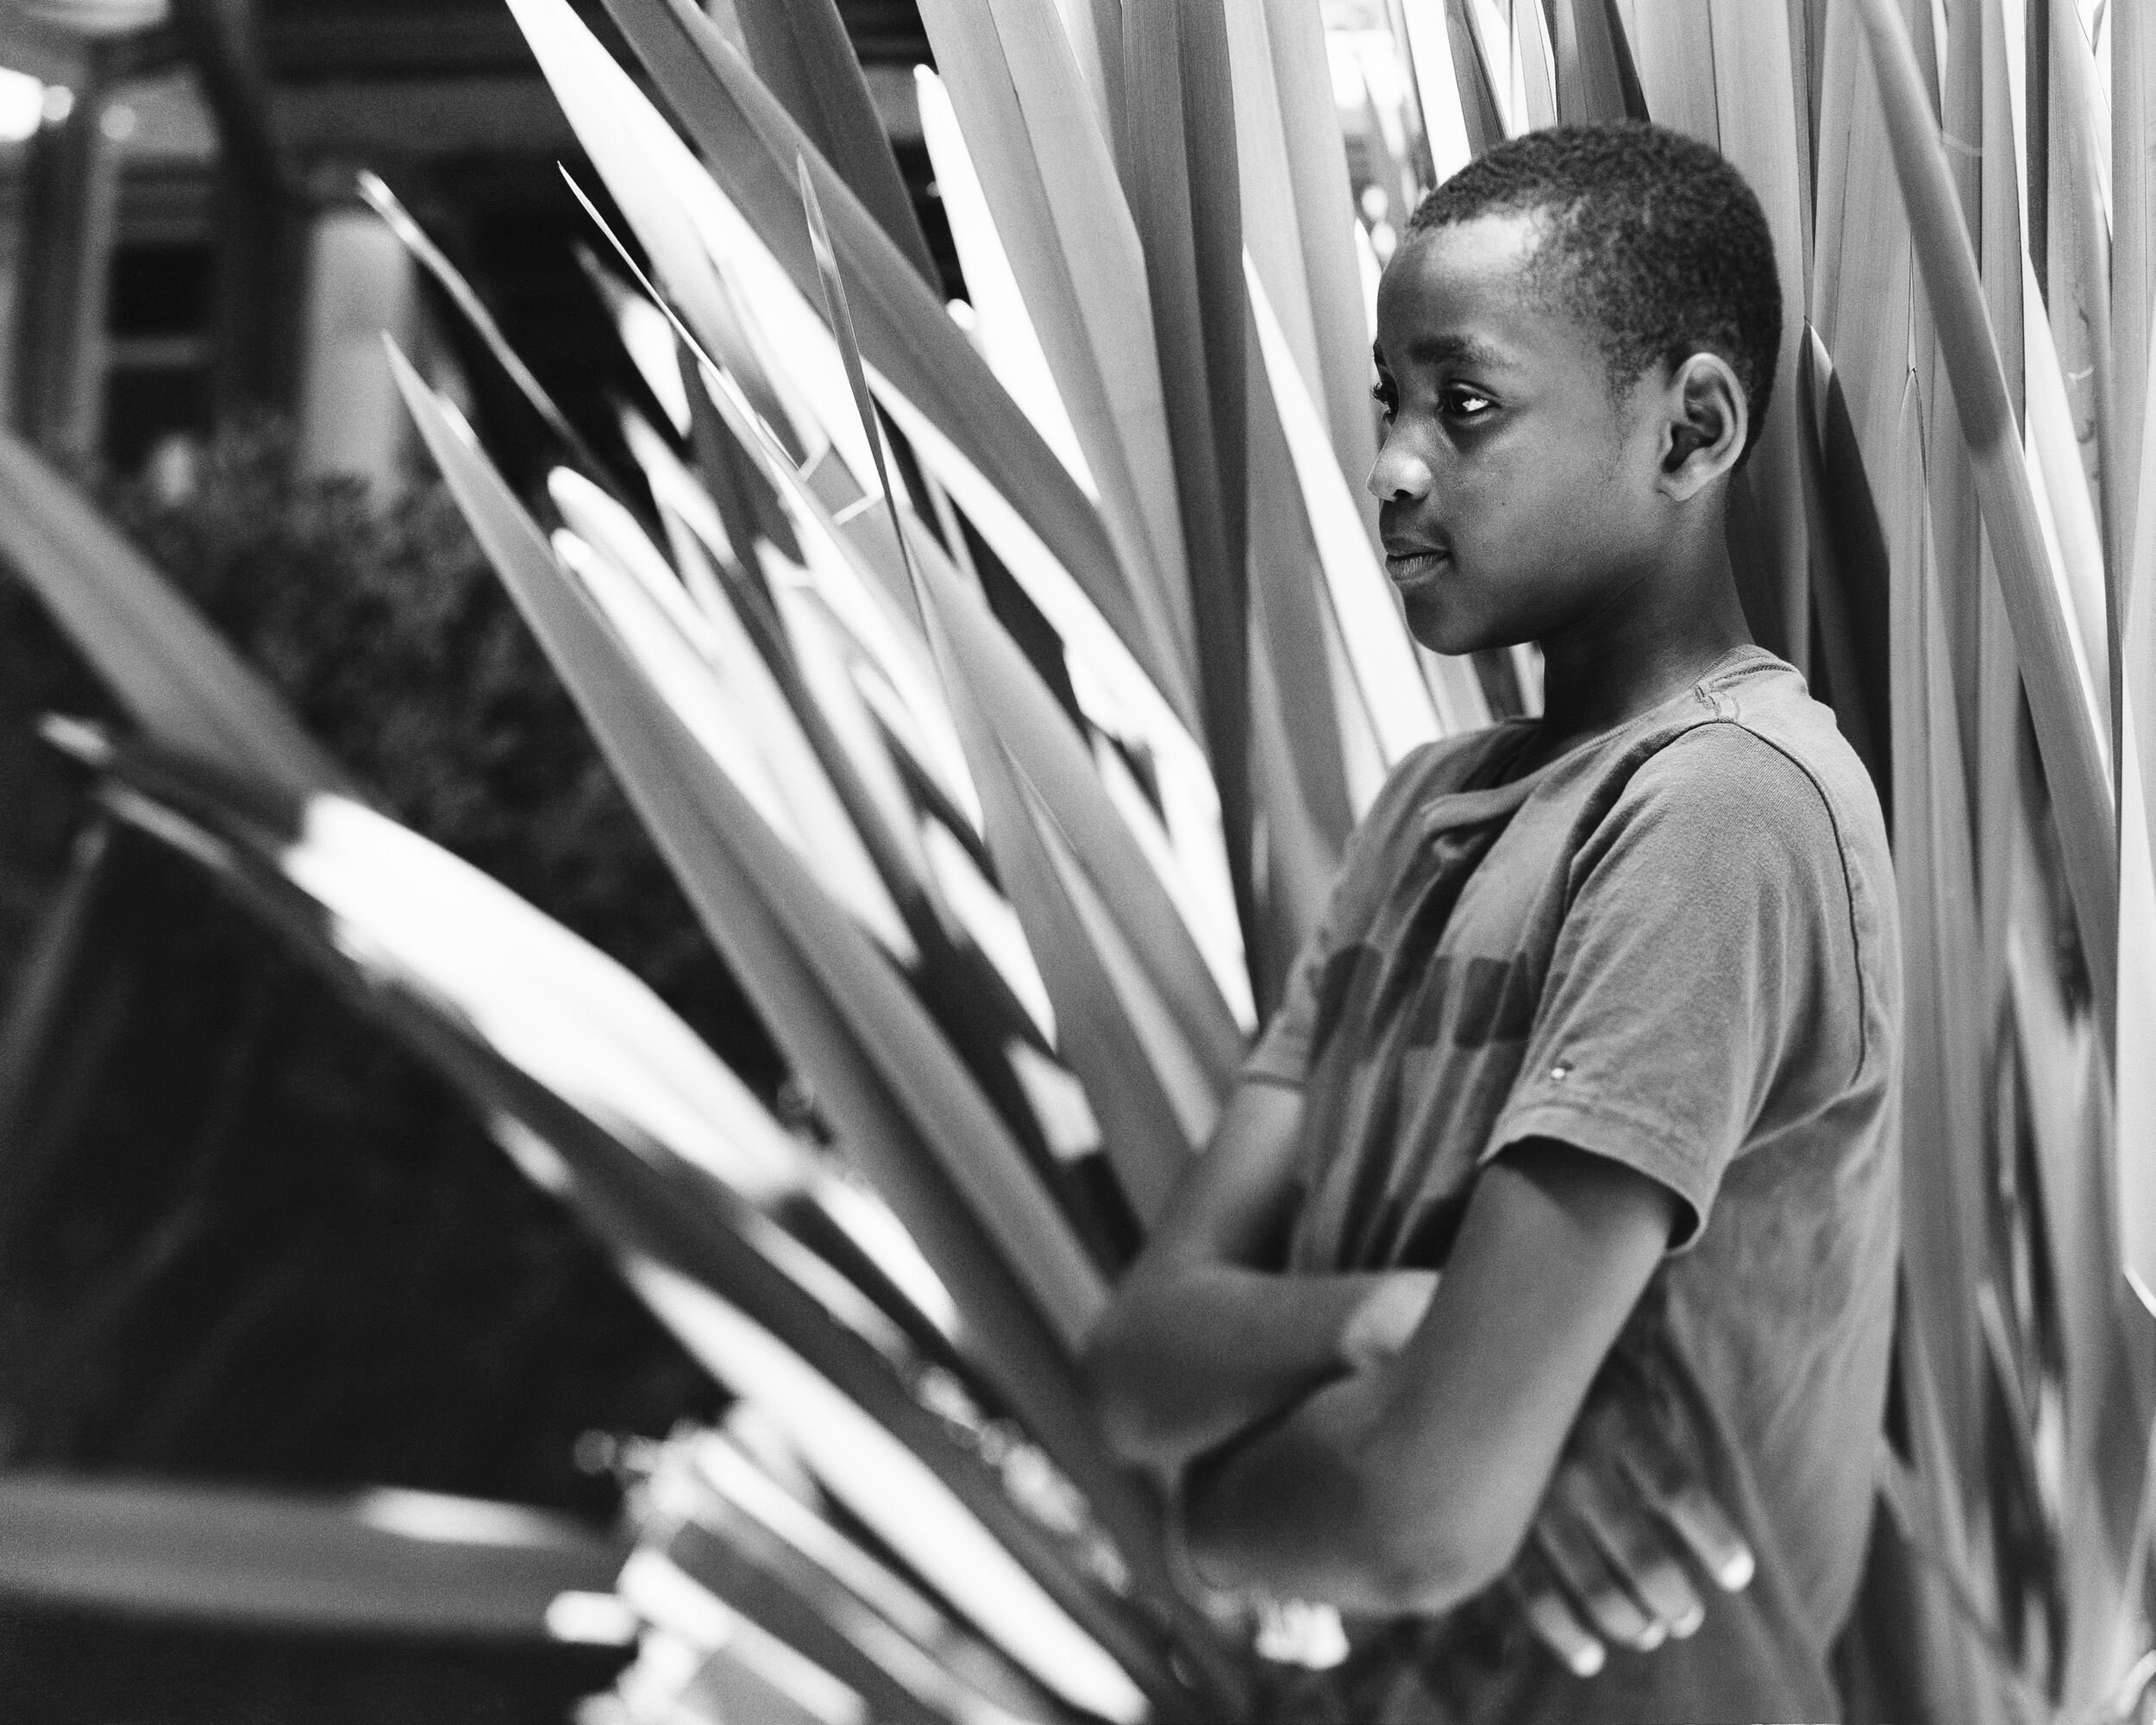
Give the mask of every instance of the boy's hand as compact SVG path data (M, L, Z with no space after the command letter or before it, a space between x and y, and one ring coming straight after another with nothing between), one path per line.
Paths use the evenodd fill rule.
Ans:
M1645 1651L1696 1632L1706 1615L1697 1577L1733 1593L1750 1583L1755 1563L1748 1546L1658 1427L1620 1393L1605 1397L1583 1417L1558 1469L1510 1582L1534 1634L1578 1675L1591 1676L1606 1663L1606 1642Z
M1338 1346L1342 1364L1353 1371L1362 1369L1399 1353L1420 1325L1439 1280L1438 1272L1402 1269L1387 1272L1357 1308L1342 1333Z

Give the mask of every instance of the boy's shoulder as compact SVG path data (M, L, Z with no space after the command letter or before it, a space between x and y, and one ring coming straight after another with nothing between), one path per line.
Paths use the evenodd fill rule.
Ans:
M1705 687L1716 709L1714 723L1695 728L1683 747L1665 752L1668 787L1709 802L1730 821L1763 824L1788 838L1817 837L1822 813L1852 892L1880 896L1879 912L1892 923L1892 864L1883 812L1870 771L1842 731L1833 710L1812 697L1801 674L1785 662L1763 653Z
M1877 1076L1891 1067L1902 1000L1899 910L1884 819L1872 778L1827 706L1814 699L1796 668L1756 648L1692 693L1698 697L1633 740L1629 761L1608 762L1601 812L1570 861L1574 888L1626 846L1639 866L1618 869L1623 889L1603 894L1605 907L1628 915L1640 912L1642 898L1683 902L1703 924L1773 925L1812 950L1848 1005L1859 1047L1888 1058L1858 1063Z
M1883 815L1871 776L1840 730L1833 710L1812 697L1800 672L1785 662L1756 647L1731 656L1716 672L1645 722L1601 764L1604 802L1620 825L1647 819L1695 826L1701 844L1734 852L1786 850L1829 856L1868 888L1891 895L1889 851Z
M1358 829L1351 855L1365 875L1387 877L1435 831L1489 819L1518 825L1521 842L1508 850L1515 863L1539 849L1561 873L1583 874L1623 839L1652 829L1663 855L1695 850L1700 862L1774 873L1793 866L1839 883L1862 920L1883 923L1882 957L1894 952L1892 875L1883 818L1871 777L1826 706L1814 699L1796 668L1761 648L1736 650L1688 691L1523 779L1503 770L1532 735L1533 719L1511 719L1425 745L1398 762Z

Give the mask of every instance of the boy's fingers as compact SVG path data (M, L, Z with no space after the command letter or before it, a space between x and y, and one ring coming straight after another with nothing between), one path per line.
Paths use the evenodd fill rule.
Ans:
M1558 1477L1558 1500L1587 1529L1613 1571L1669 1635L1682 1639L1695 1633L1704 1620L1704 1607L1686 1573L1681 1547L1665 1523L1636 1498L1624 1498L1604 1471L1582 1464L1566 1467Z
M1756 1564L1751 1549L1711 1495L1693 1477L1691 1468L1649 1421L1631 1421L1634 1440L1615 1451L1620 1465L1651 1505L1677 1529L1691 1552L1716 1583L1727 1591L1740 1591L1752 1578Z
M1698 1485L1686 1485L1670 1497L1663 1509L1708 1573L1725 1591L1740 1591L1752 1578L1756 1566L1752 1552L1712 1497Z
M1543 1517L1531 1538L1574 1603L1583 1609L1587 1622L1598 1634L1625 1646L1645 1651L1658 1647L1667 1638L1667 1627L1649 1616L1610 1567L1583 1527L1568 1516Z
M1603 1645L1580 1621L1548 1567L1532 1549L1524 1553L1512 1577L1511 1586L1535 1635L1576 1676L1588 1678L1601 1672L1608 1659Z

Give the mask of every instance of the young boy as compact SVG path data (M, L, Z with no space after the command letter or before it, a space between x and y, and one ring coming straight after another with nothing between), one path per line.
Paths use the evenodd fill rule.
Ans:
M1327 914L1225 1115L1094 1336L1089 1359L1105 1426L1127 1458L1179 1476L1190 1558L1221 1589L1337 1605L1356 1648L1336 1690L1358 1721L1677 1722L1839 1717L1825 1653L1854 1595L1868 1532L1896 1260L1899 964L1894 894L1880 810L1866 774L1794 669L1750 642L1725 543L1725 504L1772 388L1782 315L1771 237L1753 194L1714 151L1657 128L1544 130L1491 151L1425 200L1382 281L1376 354L1387 431L1373 474L1390 573L1418 639L1448 654L1535 639L1545 659L1545 714L1423 749L1400 764L1353 843ZM1588 1678L1525 1636L1501 1580L1516 1563L1554 1565L1575 1595L1618 1590L1623 1561L1547 1536L1545 1495L1583 1413L1611 1400L1635 1407L1736 1519L1758 1563L1750 1588L1712 1603L1695 1635L1617 1650Z

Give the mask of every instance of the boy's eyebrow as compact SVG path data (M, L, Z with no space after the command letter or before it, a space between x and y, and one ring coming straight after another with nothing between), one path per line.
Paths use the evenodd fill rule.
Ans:
M1419 336L1408 343L1407 356L1411 361L1425 364L1451 361L1482 367L1494 367L1506 364L1505 356L1497 348L1476 337L1450 333Z

